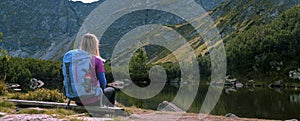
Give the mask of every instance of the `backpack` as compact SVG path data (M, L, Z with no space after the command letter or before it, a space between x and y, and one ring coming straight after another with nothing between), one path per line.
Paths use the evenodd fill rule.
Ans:
M74 100L76 102L81 102L97 96L100 98L102 95L102 90L96 76L95 69L95 61L94 56L90 56L86 51L82 50L74 49L76 50L71 50L66 53L63 58L62 69L64 79L63 83L66 97L70 99L67 106L69 106L70 100Z

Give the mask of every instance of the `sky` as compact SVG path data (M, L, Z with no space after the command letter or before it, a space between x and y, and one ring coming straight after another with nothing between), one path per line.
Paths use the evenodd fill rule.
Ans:
M70 0L73 1L82 1L84 3L89 3L94 2L99 0Z

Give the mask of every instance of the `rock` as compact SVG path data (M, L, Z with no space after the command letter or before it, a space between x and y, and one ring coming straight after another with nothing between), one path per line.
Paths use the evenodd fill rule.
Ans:
M15 91L19 92L23 89L15 88L17 89L12 89Z
M36 89L42 87L44 84L44 82L40 80L35 79L37 78L33 78L31 79L30 80L29 87L32 89Z
M129 119L142 119L142 117L140 115L136 114L131 114L129 117Z
M61 115L58 114L51 114L52 117L57 117Z
M289 71L289 77L293 79L297 79L300 80L300 69L296 69L298 70L293 70Z
M37 107L33 107L29 108L25 108L31 110L36 110L42 112L44 111L44 109Z
M287 119L289 120L284 120L287 121L299 121L296 119Z
M285 86L286 86L282 80L281 80L274 82L268 85L269 88L285 88Z
M1 121L40 121L42 120L45 121L43 120L48 121L64 121L61 119L54 118L48 115L44 114L13 114L11 115L7 115L3 117L0 118Z
M225 115L225 117L234 118L240 118L234 114L230 113L229 113Z
M110 118L105 118L91 117L79 117L76 119L84 121L111 121L114 119Z
M0 112L0 117L6 115L8 113Z
M175 105L167 101L164 101L158 105L157 110L160 111L164 111L179 112L184 112L184 111Z

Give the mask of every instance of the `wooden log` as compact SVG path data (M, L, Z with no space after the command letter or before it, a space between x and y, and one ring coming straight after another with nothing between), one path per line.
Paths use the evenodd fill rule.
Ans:
M124 108L118 107L108 107L90 106L78 106L75 104L70 104L69 109L70 109L78 111L88 111L89 113L98 114L112 114L123 115L124 113ZM39 107L56 108L66 108L67 104L67 103L48 102L42 101L38 101L24 100L8 99L5 101L14 103L18 106L23 107Z

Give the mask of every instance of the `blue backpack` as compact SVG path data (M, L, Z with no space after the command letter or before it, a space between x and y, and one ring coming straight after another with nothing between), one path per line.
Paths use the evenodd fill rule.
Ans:
M102 90L96 76L95 71L95 61L94 56L89 56L89 55L86 51L75 49L77 50L71 50L66 53L63 58L62 70L64 79L63 84L65 89L65 93L66 97L70 99L68 103L68 107L69 106L70 100L79 101L86 100L93 97L98 96L98 97L102 96Z

